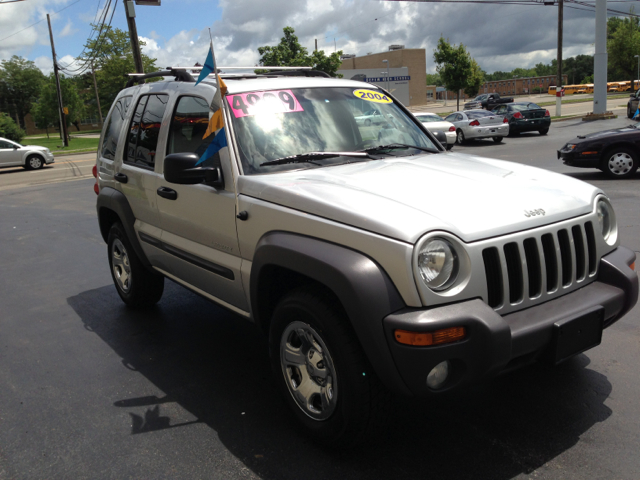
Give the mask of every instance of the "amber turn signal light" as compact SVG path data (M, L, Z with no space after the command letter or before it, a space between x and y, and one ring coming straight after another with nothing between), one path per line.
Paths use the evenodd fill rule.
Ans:
M633 263L629 265L632 270L635 270L635 262L633 262Z
M402 344L416 346L429 346L450 343L464 339L466 335L466 331L465 327L455 327L451 328L443 329L433 332L415 332L404 330L395 330L394 334L397 341Z

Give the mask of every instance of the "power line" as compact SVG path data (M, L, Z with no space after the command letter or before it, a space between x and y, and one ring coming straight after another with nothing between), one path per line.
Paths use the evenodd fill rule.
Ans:
M42 22L47 19L45 18L44 18L40 20L23 29L13 33L5 37L0 39L0 43L1 42L9 38ZM55 15L83 0L76 0L76 1L57 11L52 13L51 15ZM7 1L3 2L1 3L10 3Z

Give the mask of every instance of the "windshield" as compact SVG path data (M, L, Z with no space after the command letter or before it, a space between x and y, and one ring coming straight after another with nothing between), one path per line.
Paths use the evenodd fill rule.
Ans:
M404 144L424 148L437 149L424 131L389 98L378 89L336 88L304 88L296 89L252 92L226 95L243 169L245 174L257 174L304 168L315 168L328 165L367 160L367 158L341 156L324 158L303 164L284 164L260 166L261 164L286 157L314 152L352 152L390 144ZM413 148L387 150L382 155L405 156L424 152Z
M485 100L488 96L487 94L482 94L484 95L480 95L475 98L475 101L481 101Z
M418 118L421 122L425 123L432 122L441 122L444 120L440 117L435 115L420 115L415 118Z

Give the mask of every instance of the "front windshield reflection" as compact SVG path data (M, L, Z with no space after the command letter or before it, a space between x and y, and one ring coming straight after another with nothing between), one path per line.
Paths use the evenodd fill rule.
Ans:
M304 89L281 90L230 95L226 97L229 107L243 168L245 174L271 173L284 170L307 168L365 160L360 158L341 157L320 160L313 163L260 166L260 164L285 157L312 152L351 152L388 144L399 143L426 148L437 149L427 135L395 104L389 99L380 101L364 100L354 94L359 89L351 88L310 88ZM415 149L400 149L391 151L387 155L401 156L423 153ZM366 92L382 92L372 88Z

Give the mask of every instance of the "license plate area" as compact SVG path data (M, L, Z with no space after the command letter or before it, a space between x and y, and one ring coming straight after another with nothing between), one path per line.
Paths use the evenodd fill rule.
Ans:
M597 306L570 318L554 323L552 342L550 348L550 360L556 365L601 343L604 324L604 307Z

